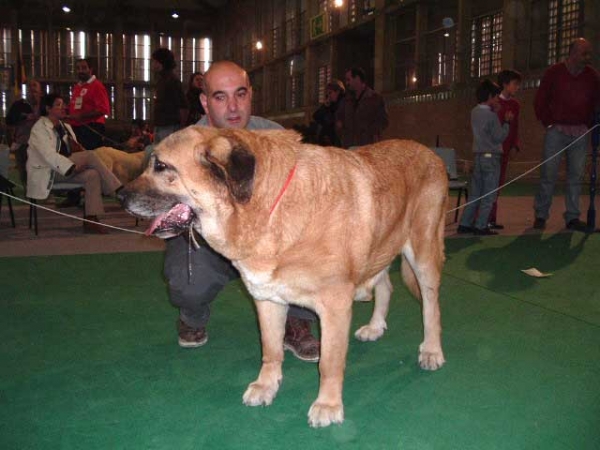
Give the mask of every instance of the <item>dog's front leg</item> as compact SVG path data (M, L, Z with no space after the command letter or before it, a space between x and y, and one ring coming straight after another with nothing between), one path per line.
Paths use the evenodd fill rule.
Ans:
M342 423L344 419L344 413L342 399L343 382L351 318L352 292L348 292L347 299L339 300L339 305L331 306L325 306L316 310L320 317L321 329L321 356L319 365L320 377L320 385L318 397L312 405L308 413L308 422L313 427L324 427L334 423Z
M262 345L262 366L258 378L249 385L243 396L243 403L249 406L270 405L277 394L282 378L282 363L284 356L283 343L288 306L268 301L255 301L259 319Z

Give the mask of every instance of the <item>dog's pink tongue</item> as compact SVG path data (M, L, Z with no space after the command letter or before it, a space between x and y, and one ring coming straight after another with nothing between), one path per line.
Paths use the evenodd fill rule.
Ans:
M150 236L155 230L163 221L168 215L170 213L164 213L159 216L153 220L153 221L147 229L146 228L145 234L146 236Z
M145 232L146 236L152 235L155 230L160 227L164 223L168 225L179 224L185 223L190 220L191 210L189 206L179 203L172 208L166 213L160 215L153 221ZM171 224L166 223L171 221Z

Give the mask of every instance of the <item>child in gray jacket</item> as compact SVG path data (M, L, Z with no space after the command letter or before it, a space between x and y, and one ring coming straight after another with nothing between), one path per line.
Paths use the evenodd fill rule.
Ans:
M502 89L495 83L487 79L480 83L476 91L478 105L474 107L471 113L471 122L473 137L474 167L470 185L471 197L476 200L466 206L457 231L461 234L472 233L479 235L494 235L498 233L488 228L488 221L492 206L497 194L486 195L498 188L501 165L502 151L502 143L508 135L510 121L514 118L511 112L506 114L504 123L500 123L497 113L499 106L499 95Z

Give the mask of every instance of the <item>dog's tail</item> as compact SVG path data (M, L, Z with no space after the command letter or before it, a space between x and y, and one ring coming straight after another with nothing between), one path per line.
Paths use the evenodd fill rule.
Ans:
M401 270L403 280L405 284L411 293L419 300L423 299L422 298L418 282L415 274L411 266L404 255L402 255Z

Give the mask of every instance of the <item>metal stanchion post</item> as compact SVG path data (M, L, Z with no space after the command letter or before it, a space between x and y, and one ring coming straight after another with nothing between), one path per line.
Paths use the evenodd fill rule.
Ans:
M596 216L595 199L596 193L597 171L598 147L600 143L600 128L596 128L592 133L592 164L590 178L590 202L587 217L587 232L592 233L596 231ZM600 113L597 113L595 123L600 125Z

